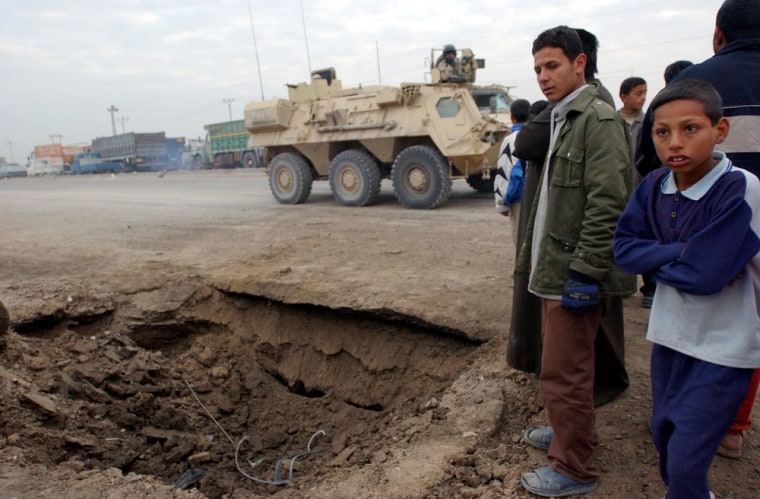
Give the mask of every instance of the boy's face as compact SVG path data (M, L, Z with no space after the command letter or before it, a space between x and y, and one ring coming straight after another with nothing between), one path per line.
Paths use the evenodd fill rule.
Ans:
M630 93L621 95L621 99L623 103L623 110L631 112L639 112L643 107L646 100L647 92L647 84L641 84L633 87Z
M557 102L572 92L585 84L584 72L586 60L585 54L580 54L574 61L570 61L561 48L547 46L537 51L534 55L534 69L536 73L538 83L547 100L551 102Z
M654 111L652 137L659 159L674 173L677 186L682 191L693 185L712 169L717 164L712 155L714 146L724 141L729 131L727 118L721 118L714 126L705 113L703 103L689 99L678 99L660 106Z

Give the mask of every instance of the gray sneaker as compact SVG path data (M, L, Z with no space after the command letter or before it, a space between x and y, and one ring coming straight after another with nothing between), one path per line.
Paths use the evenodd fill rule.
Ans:
M597 486L597 481L586 483L580 482L572 478L558 473L547 466L522 475L520 482L524 489L538 496L553 498L584 494L593 491Z
M524 440L531 445L542 450L548 450L550 446L553 436L553 428L550 426L538 426L527 429L524 433Z

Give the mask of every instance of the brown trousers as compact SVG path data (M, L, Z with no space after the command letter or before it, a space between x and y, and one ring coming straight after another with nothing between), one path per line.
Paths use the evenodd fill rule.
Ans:
M597 407L612 401L629 386L629 380L625 365L623 303L622 297L616 296L607 298L595 344L596 356L594 402ZM528 291L529 275L515 274L507 352L507 362L509 366L522 371L539 374L541 369L542 335L541 319L542 311L541 299ZM518 224L517 253L524 240L534 197L537 191L541 165L533 161L528 161L525 166L526 170L526 180L521 203L522 207ZM513 224L519 219L512 219Z
M542 299L542 331L543 341L541 375L540 379L545 405L554 434L548 453L551 469L582 482L595 481L600 476L593 463L594 445L596 441L594 404L595 340L599 327L603 305L596 310L579 316L561 307L561 301Z

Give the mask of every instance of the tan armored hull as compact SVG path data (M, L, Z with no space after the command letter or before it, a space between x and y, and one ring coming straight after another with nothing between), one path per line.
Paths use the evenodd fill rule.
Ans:
M249 103L245 110L245 126L251 132L248 147L266 147L272 192L282 203L300 203L308 198L313 180L328 179L337 201L345 205L358 206L370 204L376 199L382 178L391 178L398 201L408 208L437 208L447 202L452 178L467 178L472 186L484 190L489 184L490 172L496 168L499 144L509 130L504 124L482 115L472 98L470 84L403 84L399 87L373 86L343 89L333 70L327 70L327 78L318 78L289 88L289 98Z

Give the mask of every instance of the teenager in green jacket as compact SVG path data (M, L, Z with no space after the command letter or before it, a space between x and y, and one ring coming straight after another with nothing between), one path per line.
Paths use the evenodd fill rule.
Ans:
M633 294L636 278L619 270L613 262L613 241L615 227L633 188L633 169L630 137L624 122L615 110L598 98L596 87L586 85L584 74L586 60L578 34L571 28L561 26L542 32L533 44L534 65L539 85L546 98L555 105L551 115L550 146L532 208L524 243L517 258L516 273L529 273L529 291L541 298L543 345L542 349L541 386L550 425L525 431L525 440L538 447L547 446L550 465L524 474L520 482L526 490L545 498L586 493L596 488L599 475L592 461L596 439L593 396L595 353L594 344L606 297Z

